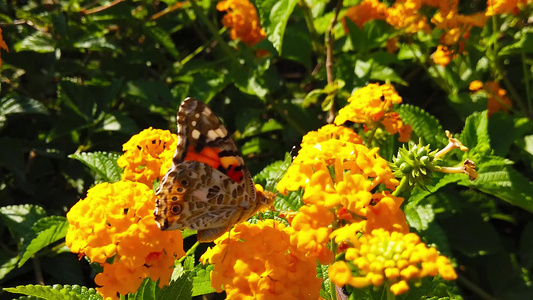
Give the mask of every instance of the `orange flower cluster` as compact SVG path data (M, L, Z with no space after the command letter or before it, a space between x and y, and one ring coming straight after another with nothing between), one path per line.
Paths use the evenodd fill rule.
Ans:
M370 285L379 286L383 285L384 281L388 281L390 285L390 291L396 295L401 294L409 290L408 281L422 278L428 276L434 276L438 274L446 280L455 280L457 276L447 257L439 255L436 249L432 247L428 248L415 233L403 234L399 232L389 232L383 229L377 229L358 238L352 235L349 239L353 246L346 251L345 257L347 261L337 261L328 268L329 278L336 284L342 286L348 284L357 288L365 287ZM359 271L358 277L353 275L349 265L354 265Z
M227 13L222 20L222 24L226 27L230 29L230 37L234 40L238 39L251 47L266 37L265 31L261 28L256 9L254 5L249 0L223 0L218 3L216 7L218 11L226 11Z
M393 104L398 104L402 103L402 99L397 93L392 85L387 84L381 85L377 83L369 85L355 91L348 100L349 104L340 110L338 115L335 119L335 124L339 125L343 124L347 121L358 123L362 123L369 127L373 127L376 122L380 122L390 134L394 134L399 133L399 142L405 142L409 140L412 129L409 125L404 124L397 113L392 112L392 108Z
M437 50L432 54L432 58L434 63L443 66L441 67L445 67L450 63L454 56L454 52L451 50L449 50L447 46L439 45L438 44Z
M364 0L358 4L360 5L353 6L347 9L345 16L358 26L362 28L365 23L371 20L385 20L387 11L387 6L379 1L375 0ZM342 19L345 31L347 32L348 30L346 26L344 18Z
M7 45L3 39L1 27L0 30L0 49L4 49L5 51L9 52L9 50L7 46ZM1 56L0 57L0 68L2 64Z
M120 167L124 169L122 177L125 180L144 183L152 189L154 181L162 178L171 166L172 162L172 157L177 146L178 139L177 135L173 134L167 130L154 129L150 127L131 137L131 139L123 145L124 154L120 157L117 162Z
M215 240L215 247L208 249L200 259L203 263L214 264L214 269L211 273L212 286L220 293L224 288L228 299L318 299L322 280L316 277L316 258L306 255L305 244L303 249L292 241L293 229L273 220L266 220L257 224L241 223L236 225L228 235L224 235Z
M302 147L286 174L278 184L277 188L282 194L304 188L303 200L308 206L302 208L293 220L291 225L296 228L303 228L315 230L314 235L319 236L326 232L332 233L328 226L331 216L326 212L333 211L337 217L347 223L357 223L360 229L364 231L376 228L385 228L404 232L408 230L404 214L399 208L404 199L392 196L389 191L377 192L378 187L382 186L389 190L394 190L399 183L394 177L387 162L377 154L377 148L369 149L361 144L361 140L354 132L347 128L333 125L327 125L315 132L310 132L303 138ZM329 254L320 251L327 245L327 239L314 239L322 241L315 249L325 257ZM315 223L311 223L312 218L304 216L306 214L321 216L322 224L315 218ZM306 227L299 224L303 221L307 222ZM308 232L302 234L306 236L311 236Z
M501 88L497 82L493 81L489 81L484 84L480 81L476 80L470 83L469 89L474 92L481 91L487 94L488 99L487 103L488 117L496 112L503 110L504 112L508 112L511 107L513 106L511 100L507 96L506 90Z
M96 275L95 280L96 284L102 286L96 289L102 296L117 299L117 293L124 295L137 290L144 278L151 277L154 281L159 279L161 287L168 283L173 270L174 259L184 255L183 246L183 239L180 232L171 232L161 231L156 225L153 214L155 196L152 189L141 183L126 181L121 181L114 183L100 183L89 190L86 198L75 204L67 214L69 228L66 237L66 245L70 247L72 252L87 256L92 262L99 263L103 266L103 272Z
M487 7L486 16L490 16L498 14L511 14L515 15L528 4L528 0L487 0Z
M330 263L334 254L331 245L338 245L334 249L346 252L346 261L337 261L330 266L329 275L332 281L339 286L348 284L357 288L382 285L387 279L394 294L400 294L408 289L407 281L427 276L436 276L439 272L446 280L454 279L455 273L446 258L439 255L434 248L427 248L415 234L410 233L401 205L405 199L391 194L399 184L389 167L388 162L377 154L378 148L369 149L362 144L362 139L350 129L339 125L348 120L366 124L380 120L387 131L392 131L397 115L389 111L393 103L401 103L401 99L391 86L374 84L361 89L352 96L349 105L341 110L334 124L327 125L304 136L299 153L277 186L278 191L285 193L303 188L303 205L291 221L290 242L309 258L316 258L323 264Z

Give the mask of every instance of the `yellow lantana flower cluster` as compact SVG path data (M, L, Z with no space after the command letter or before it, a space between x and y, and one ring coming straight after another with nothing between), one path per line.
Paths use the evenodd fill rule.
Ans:
M124 154L120 157L117 162L120 167L124 169L122 177L125 180L143 183L152 188L154 180L160 180L166 173L171 166L172 162L172 157L177 146L178 139L177 135L173 134L169 130L154 129L150 127L131 137L130 140L123 145Z
M409 291L408 281L419 279L428 276L434 277L438 274L446 280L455 280L457 276L447 257L439 255L436 249L425 245L415 233L404 234L399 232L390 232L383 229L377 229L358 238L350 238L353 247L347 249L345 257L346 261L338 261L331 265L328 270L329 278L336 284L342 286L348 284L357 288L362 288L370 285L381 286L386 280L390 286L390 291L396 295ZM354 276L349 266L350 264L356 267L359 275Z
M266 37L265 31L261 28L256 9L254 5L249 0L224 0L219 2L216 7L218 11L226 11L227 13L222 20L222 24L226 27L230 29L230 37L234 40L238 39L251 47Z
M153 214L155 196L152 189L141 183L126 181L121 181L114 183L101 183L88 190L87 197L75 204L67 214L69 228L66 237L66 245L70 247L72 252L87 256L91 262L100 263L103 268L103 272L96 275L95 281L98 286L97 291L106 298L118 299L117 293L124 295L137 291L144 278L151 277L154 281L159 279L161 286L168 283L172 273L172 269L175 259L184 255L183 246L183 239L180 232L171 232L161 231L156 225Z
M348 121L365 124L365 126L372 128L377 123L381 123L390 134L394 134L399 133L399 142L405 142L409 140L412 129L408 124L404 124L398 114L392 111L393 104L398 104L402 103L402 99L397 93L392 85L386 84L373 83L355 91L348 99L349 104L340 110L338 115L335 119L335 124L341 125Z
M200 259L204 263L214 264L214 269L211 273L212 286L219 292L225 289L228 299L318 299L322 280L316 277L316 270L317 264L315 258L306 256L306 250L300 248L291 241L295 229L273 220L266 220L256 224L242 223L238 224L228 233L215 240L216 246L207 250Z

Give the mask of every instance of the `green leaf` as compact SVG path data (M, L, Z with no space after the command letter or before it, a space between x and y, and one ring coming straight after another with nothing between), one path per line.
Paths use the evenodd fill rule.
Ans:
M118 166L117 161L120 156L119 154L103 152L91 152L87 153L82 153L69 155L69 158L72 158L78 160L90 168L95 174L95 180L101 182L115 182L120 181L123 170Z
M40 102L34 99L26 97L19 96L15 97L7 97L0 99L0 128L4 126L8 115L17 114L43 114L48 115L49 113L46 107Z
M414 228L419 231L423 231L428 229L429 225L434 219L435 215L431 204L421 205L415 205L414 202L410 202L405 206L404 211L409 226Z
M465 146L469 148L468 156L470 156L476 153L483 155L489 155L491 151L490 144L490 136L488 130L488 121L487 112L485 111L483 112L476 112L472 114L466 119L464 127L460 135L456 136L461 142Z
M317 102L318 98L323 94L324 94L324 90L322 89L315 89L311 91L305 96L304 101L302 105L304 107L308 107L312 104Z
M46 217L39 220L32 226L32 230L24 239L24 243L21 250L22 255L18 265L20 267L37 252L51 244L65 237L68 227L68 223L66 218L61 216L49 216L51 217Z
M491 115L490 122L488 122L488 129L490 137L490 143L495 155L505 157L508 153L515 140L519 139L533 129L533 123L526 117L514 117L504 113L500 112ZM533 154L533 144L525 142L531 146L524 148L531 154Z
M42 207L28 204L22 205L16 205L0 207L0 218L3 222L9 229L12 235L14 240L18 240L27 234L31 229L34 223L40 219L46 216L46 213Z
M474 187L481 191L495 196L513 205L518 206L533 213L533 183L523 175L507 164L507 160L500 158L500 161L496 161L495 159L484 162L478 166L478 173L479 177L473 181L463 181L458 184L470 187Z
M503 56L508 55L526 53L533 53L533 31L529 30L530 31L523 30L519 40L513 43L502 48L497 54Z
M191 73L186 74L191 77L192 83L190 86L188 96L196 98L201 100L206 103L210 102L212 98L225 88L230 82L230 78L227 73L215 70L209 69L203 69L201 70Z
M105 113L103 117L103 122L96 131L115 131L123 133L129 135L133 135L139 132L139 129L132 118L122 113Z
M304 205L303 200L302 202L303 190L301 189L298 191L290 192L286 195L278 195L274 203L274 207L279 210L282 211L298 211L300 207Z
M183 300L192 299L193 283L192 276L192 272L184 272L177 280L171 281L169 285L164 287L163 288L158 296L158 299L178 299Z
M128 81L125 92L129 96L134 96L132 97L128 97L129 100L151 111L157 111L161 107L167 107L171 105L176 105L180 102L176 101L165 84L160 81L150 81L142 79L140 80Z
M158 285L158 281L153 281L149 278L145 278L135 293L128 294L127 299L130 300L151 300L162 299L159 296L161 290ZM178 299L180 298L175 298Z
M148 36L155 40L156 42L161 44L176 61L180 59L179 53L175 45L167 31L159 27L155 26L143 26L143 32Z
M273 191L276 185L287 170L291 162L291 158L289 154L286 154L286 159L283 161L279 160L267 166L253 177L254 182L263 186L266 190Z
M0 249L0 280L3 280L13 269L17 268L17 263L19 259L18 255L14 256L13 252L11 250L5 249Z
M51 300L65 299L74 300L98 300L103 298L92 288L83 287L76 285L55 285L51 286L33 285L28 285L24 286L19 286L11 288L4 288L5 291L12 293L16 293L25 295L30 296L38 297L42 299Z
M82 39L81 39L74 43L74 47L84 49L88 49L94 51L110 50L119 51L119 48L113 43L109 41L104 37L91 36L87 36Z
M404 104L395 109L399 114L403 122L410 125L412 128L414 133L420 138L425 145L430 144L431 149L442 149L447 143L447 139L443 130L438 120L420 108L412 105Z
M213 265L204 265L206 266L200 264L196 266L194 275L192 283L192 296L197 296L211 293L215 292L215 289L211 287L211 283L210 274L214 267Z
M295 7L298 2L297 0L257 0L255 5L257 5L262 27L263 27L267 35L268 40L270 41L278 52L282 54L283 45L282 44L284 38L285 30L287 26L287 22Z
M299 26L300 28L291 27L287 27L283 41L283 48L281 52L281 56L290 60L298 62L305 66L307 70L311 70L311 63L312 49L311 38L305 24L301 24L305 26ZM299 25L300 23L296 24Z
M56 47L56 42L52 36L48 33L41 31L37 31L32 34L28 36L21 41L15 44L14 48L16 52L27 51L31 51L35 52L44 53L54 52Z

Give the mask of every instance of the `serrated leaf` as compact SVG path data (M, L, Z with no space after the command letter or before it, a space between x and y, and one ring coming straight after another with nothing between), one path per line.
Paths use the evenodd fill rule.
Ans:
M503 165L507 161L503 159L498 165L493 161L489 161L479 165L478 178L473 181L464 181L458 183L470 187L474 187L481 191L495 196L513 205L518 206L531 212L533 212L533 183L509 165Z
M39 220L33 225L31 233L26 236L24 240L24 244L21 250L22 255L18 265L20 267L30 258L36 253L47 246L65 237L68 227L68 223L66 218L61 216L53 216L49 217L46 217Z
M482 155L487 155L491 152L490 143L490 136L488 130L488 121L487 112L485 111L483 112L476 112L472 114L466 119L464 129L463 127L462 133L455 137L460 140L463 145L469 148L469 155L472 155L474 153L478 153Z
M180 58L179 53L173 41L168 32L159 27L155 26L144 26L143 31L146 35L152 38L163 46L174 59L179 60Z
M275 186L279 181L285 173L290 165L291 161L291 156L287 152L285 156L286 158L282 161L280 160L270 164L267 166L253 177L254 182L263 186L265 190L274 191Z
M266 32L268 40L273 44L278 53L282 53L283 46L282 44L286 27L287 27L287 22L295 7L298 2L297 0L257 0L256 2L262 26Z
M184 272L177 280L171 281L169 285L162 288L161 292L158 296L158 299L176 299L185 300L192 299L193 282L192 277L192 272Z
M430 144L432 150L439 148L442 149L447 143L447 139L443 130L438 120L422 109L418 107L406 104L400 106L394 110L398 112L403 122L410 125L417 136L420 137L425 145Z
M114 153L100 152L91 152L87 153L82 153L69 155L69 157L80 161L90 168L95 174L95 181L109 182L113 183L121 180L121 177L123 170L118 166L117 161L120 155Z
M12 293L25 294L23 295L38 297L42 299L51 300L63 299L76 300L92 300L103 299L94 289L90 289L85 287L81 287L76 285L72 286L68 285L55 285L51 286L33 285L26 285L24 286L19 286L11 288L4 288L5 291Z
M274 202L274 207L279 210L282 211L298 211L300 207L304 204L302 200L303 192L304 191L300 189L299 191L290 192L286 195L278 195L275 201Z
M158 282L153 281L149 278L145 278L135 293L128 294L127 299L130 300L152 300L161 299L158 297L161 290L158 285Z
M211 293L215 292L215 289L211 287L210 273L215 266L209 265L205 266L201 265L197 265L198 269L196 269L195 274L192 281L192 296L197 296Z
M31 229L31 228L36 221L46 216L46 213L42 207L34 205L27 204L23 205L14 205L10 206L0 207L0 217L5 225L7 226L12 234L14 239L17 240L27 234Z

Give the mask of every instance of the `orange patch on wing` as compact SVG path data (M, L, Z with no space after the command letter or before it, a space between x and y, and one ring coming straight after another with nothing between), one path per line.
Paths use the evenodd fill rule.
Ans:
M214 168L214 169L218 169L221 163L218 154L221 151L217 148L211 148L205 147L199 152L195 152L195 151L193 146L189 146L186 156L184 160L187 161L198 161L206 164Z

